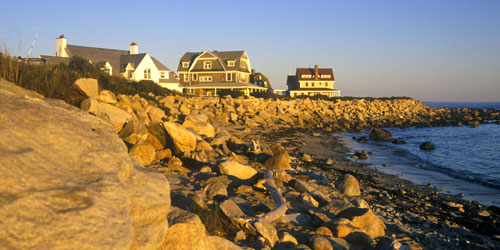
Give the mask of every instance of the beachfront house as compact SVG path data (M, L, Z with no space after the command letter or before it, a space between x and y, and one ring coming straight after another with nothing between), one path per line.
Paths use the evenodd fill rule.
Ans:
M98 64L102 70L113 76L119 76L132 81L150 80L162 86L173 90L182 91L180 87L177 75L155 58L147 53L139 53L139 48L136 42L132 42L129 46L129 50L124 50L101 48L83 46L67 44L67 39L62 35L56 39L56 52L55 56L44 55L40 56L46 64L57 64L62 63L69 64L71 57L76 56L88 60L92 63Z
M272 90L272 88L269 79L263 73L259 72L257 72L256 74L255 69L252 69L250 77L250 82L259 86L265 87L269 90L268 91Z
M316 64L314 68L296 68L296 75L289 75L287 80L288 90L288 94L292 97L303 95L313 96L316 95L324 95L330 97L340 96L340 90L334 89L334 84L335 80L332 68L320 68Z
M183 55L179 62L177 72L179 76L180 87L184 88L184 92L188 94L204 96L212 96L217 95L218 91L225 90L244 92L245 96L255 92L265 92L269 88L251 82L251 76L252 74L250 61L245 51L218 51L214 51L192 52L188 52Z

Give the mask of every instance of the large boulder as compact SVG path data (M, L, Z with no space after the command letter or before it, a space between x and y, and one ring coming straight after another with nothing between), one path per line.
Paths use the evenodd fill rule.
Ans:
M183 128L180 124L176 123L168 122L163 123L166 133L167 131L167 144L172 150L176 154L180 154L180 153L192 151L196 149L196 138L194 134L190 131L185 128Z
M114 93L108 90L102 90L99 94L99 100L102 102L111 104L115 104L117 103L117 99Z
M110 125L102 120L61 102L49 103L11 84L0 80L0 153L0 192L1 196L0 217L0 249L72 249L76 248L95 249L156 249L161 245L168 228L166 217L170 206L170 194L168 182L163 175L149 171L128 155L127 148Z
M346 174L341 177L335 182L335 186L339 189L340 192L349 197L354 196L358 196L360 195L360 191L359 184L356 178L350 174Z
M137 143L138 142L146 140L148 136L148 132L145 125L141 122L140 121L132 120L127 123L124 128L120 131L119 135L123 140L132 145Z
M267 160L266 161L264 165L265 165L267 169L281 169L288 170L292 169L290 165L291 160L290 156L286 150L279 150L276 154Z
M364 230L370 237L374 238L382 236L385 236L385 230L386 226L373 212L373 211L367 208L358 208L352 207L346 209L338 214L337 214L336 218L345 218L351 220L353 223L353 225Z
M227 160L218 164L218 168L220 173L222 174L229 175L236 177L242 180L247 180L251 178L257 174L256 170L250 166L244 165L239 163L239 162L231 160Z
M431 142L425 142L423 143L418 147L422 150L434 150L435 148L434 144Z
M94 98L89 98L84 100L80 103L80 107L82 110L96 115L96 116L108 121L112 124L116 132L120 132L124 124L128 121L132 119L131 115L125 111L112 105L105 103L100 102Z
M385 141L389 140L389 141L393 139L392 135L388 130L380 128L373 128L369 136L371 140L378 140Z
M97 79L89 78L79 78L74 84L85 93L87 97L100 99L99 98L99 93L98 91L99 87Z
M143 166L149 165L156 159L155 150L155 148L150 144L146 142L142 142L135 145L130 149L129 154L140 162Z
M168 215L168 220L170 227L162 245L158 250L189 250L193 249L202 250L241 250L241 248L228 240L214 236L207 236L205 227L198 215L189 212L173 206Z
M206 115L192 114L185 118L183 125L183 127L192 129L194 131L199 135L203 135L207 137L212 138L215 136L215 129L211 124L207 122L209 120L208 119Z

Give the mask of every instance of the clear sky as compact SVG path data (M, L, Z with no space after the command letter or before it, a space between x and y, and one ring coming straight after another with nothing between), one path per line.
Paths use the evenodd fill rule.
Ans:
M2 1L2 14L0 18L0 48L6 49L13 55L26 56L39 27L41 32L30 57L55 54L56 37L64 33L70 44L127 50L132 41L139 43L139 52L147 52L175 71L180 58L186 51L220 50L247 50L252 67L268 76L274 88L286 89L286 76L297 67L312 67L316 64L334 69L336 80L335 87L341 90L343 96L408 96L424 101L500 101L500 0L437 0L295 1L289 0L249 1L79 1L16 1Z

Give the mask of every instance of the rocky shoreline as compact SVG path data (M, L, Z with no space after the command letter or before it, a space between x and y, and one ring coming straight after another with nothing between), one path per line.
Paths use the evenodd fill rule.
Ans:
M234 99L229 96L211 98L151 95L146 99L139 96L116 95L106 90L98 91L97 80L83 79L76 84L90 97L81 103L80 109L93 115L95 120L107 122L124 142L129 155L146 168L148 175L159 183L158 176L163 175L169 193L172 201L157 201L143 188L133 189L132 199L134 207L143 209L139 202L148 200L148 214L132 218L135 224L132 235L149 235L126 241L144 245L140 249L499 249L500 240L499 207L484 207L457 197L440 193L437 187L423 187L395 177L379 173L363 164L350 161L347 157L348 149L341 144L332 131L358 131L370 127L459 125L464 124L475 126L487 120L499 120L499 112L494 110L433 109L411 99L383 100L358 100L333 102L306 99L276 100L247 97ZM121 179L132 178L130 172L120 173ZM45 99L46 107L58 103ZM80 142L86 148L91 146L91 141ZM79 167L94 166L90 160ZM147 226L151 223L157 226L152 229ZM156 203L164 206L155 210Z

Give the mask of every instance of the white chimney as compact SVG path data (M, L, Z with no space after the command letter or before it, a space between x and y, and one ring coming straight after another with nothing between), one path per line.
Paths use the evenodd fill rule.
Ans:
M67 50L66 52L67 43L67 39L63 36L65 35L60 35L56 40L56 56L59 57L68 57Z
M132 42L129 47L129 51L130 55L133 55L138 54L138 45L134 42Z

